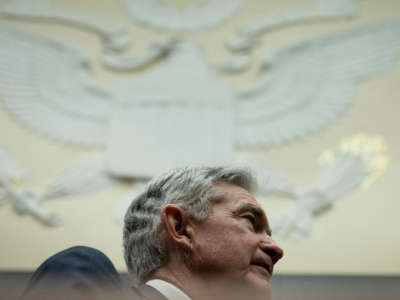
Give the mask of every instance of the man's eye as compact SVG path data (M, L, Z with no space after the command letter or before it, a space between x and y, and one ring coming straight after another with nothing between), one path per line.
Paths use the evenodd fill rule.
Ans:
M255 225L256 221L255 217L252 215L244 215L243 218L244 218L250 222L253 226Z

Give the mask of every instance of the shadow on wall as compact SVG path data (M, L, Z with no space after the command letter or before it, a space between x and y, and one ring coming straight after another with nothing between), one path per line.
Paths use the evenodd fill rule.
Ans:
M378 300L398 300L400 297L400 276L375 276L309 275L275 275L271 281L273 292L273 300L339 300ZM30 272L0 272L0 299L5 299L9 300L18 299L18 297L25 287L32 273ZM122 274L123 279L128 281L128 275Z
M365 276L331 275L277 275L271 279L273 294L273 300L329 300L378 300L394 300L400 298L400 276Z

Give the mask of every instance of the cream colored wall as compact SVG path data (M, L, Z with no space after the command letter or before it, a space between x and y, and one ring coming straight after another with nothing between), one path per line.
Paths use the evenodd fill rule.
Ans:
M343 138L361 132L382 135L387 143L390 162L385 174L367 190L357 190L338 200L332 210L316 219L311 237L302 242L297 242L278 240L287 253L276 271L283 273L325 273L400 274L400 238L398 222L400 207L398 184L400 176L400 141L398 136L400 104L400 59L393 70L359 85L353 104L343 116L327 128L318 133L285 146L248 152L260 158L290 178L296 185L310 185L316 181L318 173L317 157L325 148L335 148ZM108 255L120 270L125 270L122 254L121 239L121 228L114 223L111 217L115 204L129 189L128 183L89 195L68 197L49 201L44 205L47 209L58 213L63 217L65 225L55 228L45 227L29 217L18 217L9 205L0 206L0 270L28 270L36 268L45 258L59 250L72 245L83 244L99 248ZM59 144L48 140L21 127L0 107L0 136L3 143L24 166L32 171L32 178L23 185L28 188L39 188L48 182L63 168L86 152L95 150ZM366 0L361 2L361 12L357 19L333 22L321 22L279 30L263 37L263 43L255 52L260 56L274 46L285 44L304 37L310 37L356 26L395 15L400 15L400 0ZM247 0L242 10L221 27L212 30L185 34L187 39L197 41L203 45L208 56L213 59L222 59L226 53L223 44L223 38L242 22L262 13L272 12L312 2L289 0L278 1L266 0ZM97 36L75 29L53 24L0 20L0 24L10 24L57 39L76 43L94 59L93 77L101 83L110 86L125 75L111 72L101 67L95 59L99 56L100 44ZM130 55L143 53L150 41L166 39L165 33L132 25L129 19L122 12L116 1L88 1L69 0L64 2L76 8L106 15L112 20L125 23L134 42ZM291 201L284 199L260 199L268 213L293 205ZM230 76L226 78L243 87L251 85L256 75L255 67L241 76Z

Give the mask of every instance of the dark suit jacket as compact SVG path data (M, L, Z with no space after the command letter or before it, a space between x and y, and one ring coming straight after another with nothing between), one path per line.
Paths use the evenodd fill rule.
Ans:
M62 251L52 256L42 263L32 276L22 296L22 300L92 300L115 299L122 300L126 299L133 300L145 299L152 300L167 300L159 292L150 286L144 285L138 288L132 288L122 280L109 258L99 250L93 248L82 246L76 246Z

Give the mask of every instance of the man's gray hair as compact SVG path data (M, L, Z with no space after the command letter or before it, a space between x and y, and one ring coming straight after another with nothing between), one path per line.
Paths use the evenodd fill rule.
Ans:
M164 246L166 233L161 224L160 212L168 204L176 204L183 208L191 218L197 221L204 220L210 214L212 207L212 201L217 197L215 185L224 182L233 184L252 192L256 189L256 181L249 170L240 168L218 167L186 167L173 170L151 180L143 192L133 200L125 215L123 234L124 257L130 274L135 285L145 282L153 272L164 264L167 254Z

